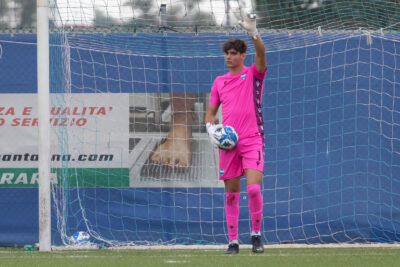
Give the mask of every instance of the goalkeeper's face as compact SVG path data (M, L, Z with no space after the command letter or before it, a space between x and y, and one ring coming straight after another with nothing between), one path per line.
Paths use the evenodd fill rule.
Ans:
M246 54L245 53L241 53L237 51L234 49L229 49L225 54L225 61L228 68L233 69L243 66L243 62L246 56Z

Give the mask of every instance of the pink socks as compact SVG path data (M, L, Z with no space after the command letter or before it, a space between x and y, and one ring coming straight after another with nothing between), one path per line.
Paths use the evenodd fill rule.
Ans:
M248 204L251 217L252 225L252 231L255 232L260 232L261 225L262 221L262 213L263 205L262 196L260 190L260 185L258 184L247 185L247 191L249 199L249 203Z
M234 240L238 240L238 229L239 207L239 201L240 193L236 193L226 192L226 206L225 208L229 239L230 241Z
M259 233L261 228L262 218L263 203L262 196L260 190L260 185L257 184L247 185L247 191L249 200L248 204L251 217L252 225L252 233ZM228 231L229 240L237 242L238 238L238 229L239 207L239 201L240 193L226 192L226 204L225 208Z

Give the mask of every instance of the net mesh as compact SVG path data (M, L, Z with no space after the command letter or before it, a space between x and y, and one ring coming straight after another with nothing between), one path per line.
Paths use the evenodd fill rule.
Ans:
M303 243L311 244L332 243L398 242L400 198L398 174L400 170L400 78L399 5L397 1L336 1L324 0L284 1L77 1L51 1L51 76L53 132L53 172L57 173L58 184L53 187L53 217L57 223L53 225L53 244L72 245L70 238L77 231L89 232L92 242L114 245L159 244L219 244L228 242L224 210L224 187L218 180L218 152L210 146L203 123L211 86L216 76L227 73L220 46L229 38L243 38L249 46L245 65L251 65L254 58L254 48L250 39L237 25L241 8L253 10L257 15L257 24L267 48L268 69L264 86L263 111L265 126L265 168L262 188L264 207L262 236L266 244ZM32 25L22 23L23 1L0 1L0 28L4 31L30 31ZM241 243L249 243L251 227L245 183L243 178L240 202L239 237ZM64 119L68 127L58 126Z
M70 76L70 97L75 100L77 94L97 94L108 103L111 95L129 95L129 102L119 106L129 106L129 155L113 162L129 168L129 185L101 185L98 179L87 182L89 175L83 175L80 182L76 170L66 176L78 181L76 186L64 186L61 195L69 196L59 221L65 222L65 237L81 229L88 231L95 239L115 245L128 244L210 244L226 242L223 187L216 180L218 158L214 150L208 146L203 124L209 91L214 78L226 72L220 48L227 38L244 38L251 47L245 64L250 65L255 54L250 39L236 27L241 8L252 8L258 15L258 25L268 49L268 72L264 95L264 106L266 153L263 188L264 210L263 238L270 244L293 243L370 242L396 242L398 224L393 213L387 214L384 207L390 207L397 196L393 172L398 169L399 142L396 132L400 121L396 105L398 98L396 74L399 46L396 35L396 3L377 1L291 1L275 3L256 1L247 6L241 1L174 1L167 4L164 14L159 2L143 2L109 3L105 6L67 1L64 5L57 3L58 18L53 25L62 25L68 43ZM248 243L251 225L247 208L246 192L241 192L240 242ZM186 138L190 138L190 158L177 163L188 163L189 169L170 168L183 152L179 150ZM176 136L171 134L173 128L182 125L191 127L192 135ZM105 177L119 180L121 176L106 170ZM95 177L105 171L90 168ZM90 137L78 134L71 139L81 138L90 141ZM102 142L95 142L95 150L101 151ZM84 127L97 135L100 129ZM392 12L393 16L383 16L383 11ZM84 161L83 170L88 167Z
M158 29L163 19L171 29L192 31L196 25L199 30L208 28L212 31L228 28L234 28L240 16L239 9L244 8L253 10L258 16L258 28L268 30L315 30L320 26L323 30L344 31L366 29L373 31L385 30L390 31L398 31L400 26L398 19L399 15L398 2L394 0L357 1L333 0L276 0L272 1L260 0L245 1L241 0L175 0L171 1L155 0L150 1L140 0L117 0L99 1L67 0L61 1L51 0L49 3L53 8L50 24L56 28L62 25L70 30L87 30L97 31L103 29L115 29L129 31L136 29L141 31L146 28ZM34 2L19 0L0 0L0 28L4 31L34 31L36 23L36 7ZM165 16L161 20L160 7L163 3L167 6Z

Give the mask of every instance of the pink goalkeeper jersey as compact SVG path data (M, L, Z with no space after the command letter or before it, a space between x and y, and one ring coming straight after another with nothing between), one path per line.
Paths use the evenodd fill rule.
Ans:
M250 67L244 67L240 73L233 75L228 72L227 74L217 77L214 82L211 90L211 94L209 104L216 106L222 105L222 110L223 124L231 126L236 130L239 136L239 140L245 138L263 134L264 133L262 111L262 102L263 82L267 68L264 72L259 72L254 64Z

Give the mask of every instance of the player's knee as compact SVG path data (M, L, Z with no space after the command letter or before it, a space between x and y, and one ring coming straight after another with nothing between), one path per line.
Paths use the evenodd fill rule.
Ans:
M260 194L260 185L256 184L252 185L248 185L247 187L247 191L249 198L255 198L259 196Z
M228 192L226 199L227 205L232 205L236 202L238 201L239 196L235 195L237 194L231 194L233 193L229 194Z
M227 192L226 195L226 206L229 207L237 207L238 209L238 205L240 194L241 193L233 193Z

